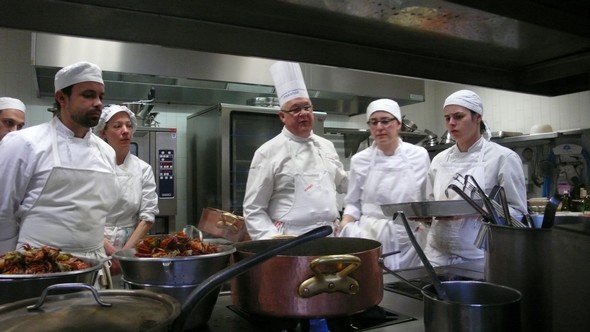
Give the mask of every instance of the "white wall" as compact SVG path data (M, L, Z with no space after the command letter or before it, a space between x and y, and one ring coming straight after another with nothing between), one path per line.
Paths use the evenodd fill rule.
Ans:
M431 81L427 81L425 87L425 102L403 107L401 112L418 125L418 129L428 129L440 135L445 131L441 108L445 98L454 91L465 88L472 89L480 95L484 104L484 118L494 131L502 130L528 133L531 126L538 123L550 123L554 130L561 130L581 128L590 128L590 91L555 97L543 97L484 88ZM49 120L52 114L46 110L53 104L52 98L38 98L35 86L35 78L31 63L31 32L0 28L0 96L9 96L21 99L27 106L26 126L32 126ZM186 182L187 175L186 162L187 155L186 146L186 117L202 107L197 106L158 104L153 108L159 112L157 119L160 123L160 127L173 127L178 129L177 174L177 184L178 208L177 225L181 226L187 223L186 216L187 193ZM360 115L351 117L339 115L328 115L325 126L330 127L365 128L366 116ZM105 103L117 102L108 99L108 90Z

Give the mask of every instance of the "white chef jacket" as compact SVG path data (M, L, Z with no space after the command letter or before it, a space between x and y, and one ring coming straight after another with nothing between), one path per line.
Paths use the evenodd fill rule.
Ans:
M333 182L335 191L342 193L346 192L348 182L347 175L332 142L313 133L307 138L302 138L292 134L284 127L281 133L263 144L254 154L248 176L244 201L243 203L245 222L250 236L253 240L270 238L282 234L273 223L289 212L295 200L295 176L300 170L319 171L327 171L328 176ZM310 163L310 159L324 161ZM321 153L321 159L316 155Z
M344 213L353 216L357 222L347 224L342 231L341 236L370 238L381 242L385 253L401 250L399 254L385 258L385 265L391 269L409 268L421 265L420 260L409 238L401 219L392 220L391 216L385 216L380 206L384 204L392 204L425 200L426 174L430 164L430 159L427 152L424 148L404 142L399 138L399 145L392 156L387 156L374 144L370 147L352 156L348 191L345 198L346 206ZM425 244L428 227L420 222L409 220L414 236L421 245Z
M0 142L0 216L0 253L15 250L18 233L20 219L33 205L37 200L54 165L51 128L51 122L42 124L11 133ZM105 142L90 131L82 138L74 138L74 133L65 126L58 118L54 117L51 121L56 126L57 145L62 166L67 167L113 173L116 166L114 150ZM107 158L103 157L96 145L101 145L101 150L106 152ZM118 195L115 189L112 195Z
M382 151L373 145L353 155L351 162L348 190L345 199L346 206L343 213L353 216L357 221L361 215L361 196L363 190L369 190L373 191L383 190L383 188L363 188L365 184L368 171L371 165L373 153L375 152L377 158L376 163L382 163L387 164L391 162L391 158L387 158ZM417 180L416 187L421 194L420 200L425 200L426 176L430 163L430 159L427 152L424 148L405 142L400 139L400 144L394 154L403 154L415 173L415 176ZM407 202L406 197L399 197L399 199L391 204ZM395 168L398 165L390 165Z
M526 191L522 162L519 156L513 151L496 143L487 141L482 137L465 152L460 152L456 144L441 152L433 158L427 178L427 195L429 200L444 200L446 197L435 197L433 187L438 171L443 169L445 163L471 163L476 166L480 159L483 167L484 184L478 183L488 195L495 184L504 188L511 215L520 220L527 210ZM441 252L440 248L432 247L441 240L433 237L445 236L438 231L439 222L459 222L457 221L442 221L434 220L428 236L426 252L433 265L443 265L462 262L462 252ZM454 237L465 243L454 247L470 248L475 249L474 238L477 230L473 229L470 236L464 236ZM479 250L479 255L474 256L474 250L467 249L469 259L483 258L483 250ZM447 257L448 259L440 261L434 261L434 256ZM464 227L474 227L473 223L464 222Z
M155 217L159 212L154 173L152 167L144 161L129 152L123 163L116 166L116 171L121 193L121 197L114 206L112 213L108 215L106 221L105 236L116 247L121 249L133 232L139 220L154 223Z

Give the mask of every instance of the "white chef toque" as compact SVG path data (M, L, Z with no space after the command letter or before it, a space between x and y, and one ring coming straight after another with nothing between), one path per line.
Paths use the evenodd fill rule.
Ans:
M445 101L443 108L449 105L456 105L464 107L479 114L483 116L483 107L482 102L479 96L475 92L468 90L460 90L448 96Z
M394 116L401 123L401 111L398 103L390 99L379 99L370 103L367 108L367 120L374 112L381 111L387 112Z
M464 107L468 109L481 115L482 116L482 120L485 126L485 131L482 135L488 142L491 138L491 131L489 126L483 119L483 115L484 111L481 99L475 92L468 90L459 90L448 96L445 100L443 108L450 105L456 105Z
M79 62L60 69L55 76L54 84L56 92L71 85L83 82L96 82L104 84L100 67L95 64L87 62Z
M9 97L0 97L0 110L9 109L14 109L19 110L25 113L26 108L24 103L18 99L13 98Z
M116 114L120 112L126 112L129 116L133 126L132 132L134 133L137 127L138 123L135 115L130 109L125 106L121 105L108 105L103 108L98 124L93 129L95 134L99 135L101 131L105 128L108 121Z
M280 61L275 63L269 68L273 79L279 103L281 107L290 100L300 97L309 98L309 97L300 66L298 63Z

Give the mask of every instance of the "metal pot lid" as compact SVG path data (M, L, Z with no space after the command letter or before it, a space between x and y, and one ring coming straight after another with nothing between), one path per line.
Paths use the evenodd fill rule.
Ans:
M23 300L0 306L0 325L5 332L36 331L60 332L69 331L145 331L166 330L181 312L181 305L178 301L169 295L140 290L111 290L95 291L101 301L112 306L103 306L98 303L92 292L88 291L72 293L64 295L48 295L39 309L28 310L27 306L36 305L42 297ZM61 284L53 286L82 286L79 284ZM84 285L87 289L92 287Z

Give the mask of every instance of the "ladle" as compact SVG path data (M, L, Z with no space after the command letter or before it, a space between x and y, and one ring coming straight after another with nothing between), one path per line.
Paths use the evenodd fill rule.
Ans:
M401 275L394 271L390 269L385 265L384 260L386 257L391 255L400 253L402 251L399 250L392 252L381 255L381 256L378 263L379 263L380 267L390 274L391 274L405 283L415 289L422 293L426 293L435 298L438 297L434 294L419 287L414 284L409 280L401 276Z
M433 267L430 263L414 236L410 227L403 211L399 211L394 214L393 219L395 220L399 215L401 218L409 238L412 244L423 264L428 274L432 281L432 283L436 292L437 298L444 301L448 301L449 299L444 287L440 281Z

